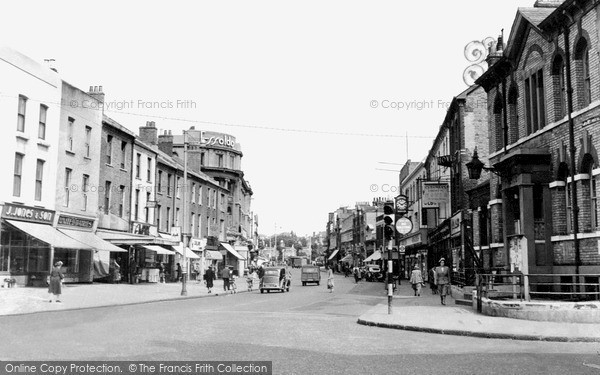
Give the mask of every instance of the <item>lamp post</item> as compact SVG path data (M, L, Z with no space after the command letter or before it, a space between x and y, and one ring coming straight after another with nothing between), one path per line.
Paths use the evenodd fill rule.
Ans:
M188 270L187 259L187 254L186 254L188 243L188 238L187 211L186 193L187 187L187 131L183 130L184 140L184 146L183 159L184 167L183 190L183 194L182 198L183 206L183 228L182 233L183 261L182 284L181 296L187 296L186 283L187 274Z

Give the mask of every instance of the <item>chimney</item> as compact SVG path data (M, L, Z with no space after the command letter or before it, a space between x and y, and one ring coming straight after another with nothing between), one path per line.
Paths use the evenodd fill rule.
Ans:
M147 121L145 126L140 127L139 130L139 135L141 140L146 143L153 145L157 145L158 141L157 142L158 133L157 129L155 126L155 122L153 121Z
M104 103L105 95L102 90L102 86L90 86L90 88L88 94L99 101L100 103Z
M536 0L534 4L535 9L536 8L556 8L561 5L564 1L565 0Z
M169 156L172 156L173 152L173 134L172 136L170 129L168 132L165 130L163 135L159 135L158 138L158 144L159 150L163 152Z
M503 29L502 34L498 36L498 39L490 44L486 61L489 67L493 66L503 55L504 46L503 39Z

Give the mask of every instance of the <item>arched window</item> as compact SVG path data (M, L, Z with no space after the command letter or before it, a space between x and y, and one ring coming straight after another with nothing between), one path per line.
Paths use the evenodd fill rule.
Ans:
M584 198L587 202L583 206L590 209L591 230L593 231L597 229L599 225L598 207L597 192L597 176L593 176L593 171L595 163L593 157L589 154L585 154L583 158L581 172L590 176L589 185L589 193L584 196Z
M502 149L504 143L503 118L503 100L502 96L498 93L494 101L494 105L493 109L494 117L493 125L494 127L493 131L495 143L492 149L496 151Z
M556 121L560 120L566 116L567 107L566 96L566 86L565 65L561 55L557 55L553 61L552 70L553 95L554 113L554 120Z
M589 60L589 47L586 39L582 37L577 44L575 50L575 76L576 80L575 85L576 85L575 89L577 97L578 109L586 108L591 102L591 92Z
M565 195L564 193L565 201L565 207L566 219L567 233L572 233L572 217L571 194L571 187L568 181L569 173L569 169L566 163L562 162L560 165L558 171L558 180L565 182Z
M509 134L509 144L517 142L519 138L518 113L517 109L518 89L514 83L509 89L508 98L508 112Z

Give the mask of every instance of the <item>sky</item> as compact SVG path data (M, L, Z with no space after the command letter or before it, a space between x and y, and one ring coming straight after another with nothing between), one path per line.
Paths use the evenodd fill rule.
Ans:
M532 7L534 0L334 1L113 1L96 2L74 1L50 2L25 1L4 3L8 15L0 24L0 42L36 60L52 59L62 78L82 90L101 85L105 94L105 114L135 132L151 119L159 129L179 134L190 127L235 135L243 150L242 169L253 190L252 211L258 216L260 234L292 231L304 235L326 230L327 214L342 206L353 207L356 202L371 202L374 197L393 197L399 194L399 169L407 160L424 161L452 98L468 88L462 74L471 63L465 56L465 48L472 42L498 37L503 28L506 42L518 7Z

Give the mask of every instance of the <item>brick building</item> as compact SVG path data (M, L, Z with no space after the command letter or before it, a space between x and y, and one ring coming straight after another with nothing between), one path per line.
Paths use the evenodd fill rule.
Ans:
M477 82L484 88L488 96L490 147L489 161L498 173L490 179L491 233L490 243L496 244L492 264L505 270L532 274L597 274L600 268L598 217L600 213L597 201L600 170L597 151L600 137L600 84L598 52L598 23L600 19L600 8L594 1L537 2L533 8L519 8L505 49ZM544 278L537 277L532 284L533 294L547 291L548 287L534 284ZM570 282L571 277L548 277L551 281ZM585 277L582 282L598 283L598 277Z

